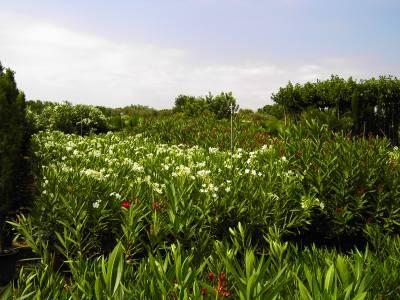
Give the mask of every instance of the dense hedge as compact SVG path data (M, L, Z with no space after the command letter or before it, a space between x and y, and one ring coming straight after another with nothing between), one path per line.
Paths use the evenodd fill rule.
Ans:
M357 81L351 78L346 80L337 76L333 76L329 79L324 81L308 82L302 85L289 83L272 96L273 100L285 109L285 114L289 115L295 118L299 116L302 112L311 108L315 108L323 111L330 108L335 110L338 118L344 115L351 116L353 120L353 133L358 135L361 134L365 136L370 133L374 135L386 136L395 144L399 143L400 98L400 80L395 77L386 76L382 76L377 79L373 78L368 80L363 80Z

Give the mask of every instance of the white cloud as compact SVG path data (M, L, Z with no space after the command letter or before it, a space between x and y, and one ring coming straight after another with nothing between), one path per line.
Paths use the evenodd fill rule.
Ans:
M128 40L123 43L84 33L70 30L51 24L29 20L25 21L13 22L13 26L6 26L15 16L3 14L0 18L0 58L5 66L11 67L15 71L19 88L25 91L28 99L38 99L56 101L68 100L74 103L84 103L109 106L122 106L132 104L141 104L159 108L172 106L175 97L179 94L203 95L209 92L232 91L242 107L257 108L266 105L272 92L289 81L300 82L326 77L333 73L343 74L340 69L349 70L344 75L363 75L356 69L350 69L351 62L343 60L339 63L334 59L306 64L280 65L265 61L248 64L240 61L234 64L199 63L194 53L183 49L166 48L156 45L139 44Z

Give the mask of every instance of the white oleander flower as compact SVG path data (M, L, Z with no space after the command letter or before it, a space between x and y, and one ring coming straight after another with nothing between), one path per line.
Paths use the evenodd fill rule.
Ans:
M100 199L98 200L95 202L94 202L92 206L94 207L92 208L97 208L95 209L99 208L101 201Z
M209 149L209 153L214 153L218 152L219 149L218 148L210 147L209 147L208 151Z

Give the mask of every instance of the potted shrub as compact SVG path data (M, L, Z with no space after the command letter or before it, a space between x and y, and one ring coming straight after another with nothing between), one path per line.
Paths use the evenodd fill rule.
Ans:
M11 231L6 221L10 211L16 208L18 176L20 169L20 163L22 159L22 150L24 138L25 100L24 94L17 89L14 78L14 74L10 69L4 70L0 62L0 160L0 267L0 286L9 282L15 276L15 270L17 251L16 249L11 249L10 236Z

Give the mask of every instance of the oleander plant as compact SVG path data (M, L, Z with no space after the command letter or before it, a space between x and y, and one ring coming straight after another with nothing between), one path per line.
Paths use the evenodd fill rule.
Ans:
M55 131L38 133L31 138L37 194L31 214L19 216L13 224L19 235L36 254L36 258L20 270L18 279L4 290L2 295L11 299L398 299L400 294L400 150L383 138L356 138L343 133L334 133L316 121L307 121L297 125L288 126L277 136L263 136L263 145L249 149L218 147L167 143L162 143L147 132L142 134L112 133L82 136Z

